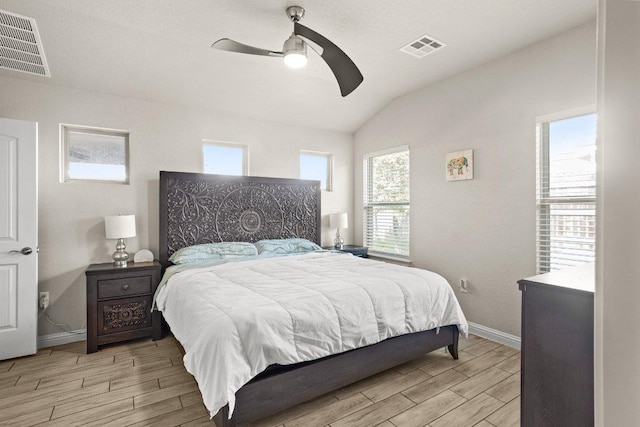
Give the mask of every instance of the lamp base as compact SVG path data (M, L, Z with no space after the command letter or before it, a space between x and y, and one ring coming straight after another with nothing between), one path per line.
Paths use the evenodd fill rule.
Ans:
M127 267L128 263L128 261L127 260L121 261L123 260L117 260L119 261L114 261L114 267L117 267L122 268Z
M344 239L343 239L339 228L338 230L337 228L336 237L334 241L334 245L336 249L343 249L344 245Z
M126 247L124 239L120 238L117 242L116 247L116 251L113 253L112 258L114 262L114 267L122 268L127 267L128 262L129 254L125 251Z

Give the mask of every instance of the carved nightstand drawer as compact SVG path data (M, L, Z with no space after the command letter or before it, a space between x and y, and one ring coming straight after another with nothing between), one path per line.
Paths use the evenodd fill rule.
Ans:
M87 353L95 352L100 345L151 336L154 340L161 338L161 316L159 312L151 312L153 296L161 278L161 266L158 261L141 263L129 263L127 267L114 267L112 263L90 265L86 272L87 285Z
M125 297L133 295L147 294L151 293L152 285L152 275L147 275L145 276L135 277L119 279L101 280L98 281L98 299L102 299L118 297Z
M151 314L152 296L147 296L98 302L98 334L102 335L149 327L151 326Z

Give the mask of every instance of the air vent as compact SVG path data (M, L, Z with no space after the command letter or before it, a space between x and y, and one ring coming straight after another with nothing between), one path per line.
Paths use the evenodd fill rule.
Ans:
M424 35L405 46L400 49L401 51L418 58L422 58L446 46L447 45L428 35Z
M4 10L0 10L0 68L42 76L51 77L42 46L42 43L37 28L36 23L34 19L18 15Z

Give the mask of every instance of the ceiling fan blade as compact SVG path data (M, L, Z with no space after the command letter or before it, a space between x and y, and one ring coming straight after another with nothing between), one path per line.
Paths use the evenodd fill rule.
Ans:
M323 51L321 56L330 68L335 76L337 80L343 97L347 96L361 84L363 80L363 76L357 67L353 62L340 48L320 34L294 21L294 34L304 37L322 47Z
M243 44L227 38L223 38L213 43L211 47L217 49L233 52L240 53L256 55L267 56L282 57L284 53L280 52L276 52Z

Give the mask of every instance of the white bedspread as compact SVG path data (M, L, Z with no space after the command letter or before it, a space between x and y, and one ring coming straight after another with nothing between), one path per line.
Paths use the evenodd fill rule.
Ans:
M315 252L302 255L230 263L180 272L172 276L156 297L157 305L185 350L184 366L197 380L205 404L212 416L228 402L231 414L235 403L235 392L256 375L272 364L286 365L319 358L378 342L390 337L455 324L465 336L469 328L454 293L445 279L433 272L364 259L347 254L327 252Z

